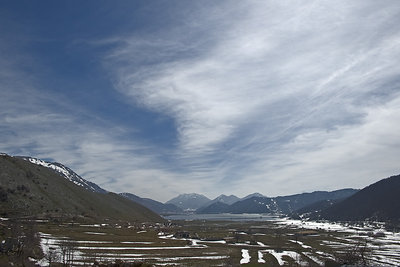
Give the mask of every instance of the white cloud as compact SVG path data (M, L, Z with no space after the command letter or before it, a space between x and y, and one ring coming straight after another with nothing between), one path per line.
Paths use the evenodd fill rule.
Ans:
M151 146L143 142L129 139L132 129L123 125L117 125L112 122L100 119L88 109L77 106L61 95L42 90L31 85L30 80L20 78L25 76L17 70L8 69L8 76L2 78L3 83L0 93L0 134L1 138L0 151L14 155L22 155L54 160L66 165L87 179L98 184L108 190L119 192L125 191L134 193L144 197L151 197L162 200L166 200L187 189L194 191L202 188L202 183L198 181L188 181L186 175L172 170L157 157L164 149Z
M293 141L283 146L279 153L258 163L258 173L264 173L247 181L255 184L264 183L264 188L274 188L270 194L284 194L290 187L293 194L296 190L301 187L303 191L308 191L320 189L337 189L345 187L356 187L361 188L382 178L399 173L398 159L400 155L399 149L400 139L397 133L400 129L399 125L394 123L400 119L400 95L395 99L382 106L365 109L367 114L360 124L340 127L332 131L311 131L297 136Z
M208 22L200 27L215 39L205 45L195 37L191 43L182 33L191 33L199 30L199 16L194 15L191 21L182 25L180 29L164 33L168 38L166 44L149 36L133 36L119 40L123 45L114 50L106 60L106 65L116 76L118 90L131 97L133 101L150 109L169 114L176 120L180 145L176 153L180 156L181 164L192 164L200 168L208 169L208 176L214 176L216 182L230 180L231 186L252 191L254 187L249 181L257 181L266 192L273 194L276 184L268 181L296 180L299 173L314 184L331 188L334 186L320 179L332 165L332 173L350 158L343 162L340 155L351 148L365 151L365 155L355 154L353 170L348 164L348 173L354 175L356 181L347 185L360 186L380 173L384 175L395 170L394 162L387 164L383 162L388 154L394 153L392 146L387 146L388 153L378 152L382 155L377 164L370 165L368 158L374 158L377 151L371 148L368 142L362 142L356 147L339 145L332 141L332 133L347 141L351 132L367 128L370 122L369 105L384 105L398 89L391 87L400 72L396 59L400 56L399 31L392 28L398 21L399 7L393 1L384 6L372 1L360 1L356 3L319 1L310 3L280 1L276 2L247 2L239 7L226 6L224 12L217 8L211 12L213 23L225 22L214 30ZM303 144L303 151L289 151L288 143L309 136L318 137L321 141ZM297 182L292 182L277 192L298 190ZM149 56L152 63L144 67L135 63ZM138 44L151 43L141 58ZM363 138L372 138L372 132L362 130ZM303 162L313 154L319 155L309 162ZM217 164L204 165L210 159L216 160ZM316 160L320 156L331 161ZM325 179L333 181L334 174ZM361 164L367 171L360 171ZM269 167L259 169L260 165Z

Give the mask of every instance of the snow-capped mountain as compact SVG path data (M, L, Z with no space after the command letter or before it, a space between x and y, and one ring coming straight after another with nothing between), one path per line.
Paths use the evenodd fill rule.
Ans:
M18 156L18 158L20 158L35 164L38 165L46 167L53 170L72 182L77 185L81 186L90 191L95 192L102 193L106 193L108 192L96 184L92 182L86 180L74 172L74 171L67 167L59 163L55 162L49 162L39 159L30 157Z
M194 193L189 193L191 194L182 194L166 202L166 204L173 204L180 208L184 210L195 210L201 207L210 201L210 199L203 195Z

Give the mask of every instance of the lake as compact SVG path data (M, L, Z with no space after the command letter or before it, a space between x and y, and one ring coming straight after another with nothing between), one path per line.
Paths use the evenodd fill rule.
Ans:
M163 217L168 220L183 220L188 221L199 220L222 221L274 221L283 217L275 215L267 214L231 214L227 213L219 214L197 214L189 213L187 214L164 215Z

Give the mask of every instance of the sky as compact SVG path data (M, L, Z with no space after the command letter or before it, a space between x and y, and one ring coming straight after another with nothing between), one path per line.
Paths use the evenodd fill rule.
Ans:
M94 1L19 1L3 0L0 5L0 151L12 155L23 155L59 162L71 168L84 178L114 192L127 192L165 202L178 194L196 192L214 198L221 194L234 194L240 197L256 192L271 196L347 188L362 188L383 178L400 173L400 2L396 0L314 1L186 1L182 0Z

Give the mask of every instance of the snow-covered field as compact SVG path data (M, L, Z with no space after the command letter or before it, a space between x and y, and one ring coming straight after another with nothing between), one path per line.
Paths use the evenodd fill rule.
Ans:
M335 241L322 240L322 244L335 249L343 249L356 246L356 245L364 242L368 252L366 255L367 259L374 264L388 266L400 266L400 233L385 231L385 224L381 222L365 222L357 224L307 221L295 220L284 218L275 222L275 224L281 227L287 227L332 232L341 234L345 237L335 236ZM309 252L304 254L316 262L321 261ZM298 240L297 243L306 249L312 249L311 246L305 245ZM289 240L292 242L297 242L294 240Z
M293 251L282 251L278 252L274 250L270 249L266 250L260 252L266 252L274 256L280 265L284 265L285 261L283 259L285 256L293 259L296 263L297 264L301 266L308 266L308 262L304 261L302 258L301 254L298 253Z
M233 239L209 240L197 238L177 238L167 232L155 232L151 230L130 230L137 239L113 239L106 229L110 229L110 225L86 225L86 227L97 227L96 231L91 233L90 229L83 229L79 241L66 237L58 237L41 232L41 245L44 252L54 251L61 255L60 244L66 241L73 243L75 249L73 257L77 265L94 258L104 261L114 261L118 259L129 261L145 261L157 265L174 264L178 265L188 261L219 261L219 264L233 256L228 251L234 251L235 261L240 264L253 263L270 263L275 258L276 262L282 265L295 263L300 266L307 266L312 263L324 266L326 259L335 260L335 252L342 252L357 246L365 246L368 252L365 256L371 265L388 266L400 266L400 233L390 232L385 229L383 223L364 223L359 225L293 220L283 218L266 225L254 227L250 224L243 231L227 228L227 233L236 233L239 239L233 243ZM280 230L282 242L278 244L270 241L277 237L271 233L271 228L273 233ZM48 259L42 259L39 263L44 266L48 263ZM308 231L307 236L297 234ZM257 229L252 232L248 229Z
M165 261L173 265L179 265L179 262L191 260L221 260L229 258L229 256L223 255L217 255L217 252L209 252L199 255L194 255L176 256L166 256L163 251L170 251L200 249L207 248L207 246L199 243L216 243L223 244L224 241L206 241L191 239L192 244L183 246L151 246L155 243L151 241L131 241L115 242L104 240L73 240L67 237L56 237L52 235L41 232L39 234L41 241L41 246L44 253L47 254L50 252L59 256L56 260L61 261L60 255L63 253L61 248L62 244L66 242L74 245L73 250L73 265L82 265L86 262L95 259L99 261L111 262L120 259L126 261L150 261L155 262L155 265L164 265ZM50 257L46 256L38 262L41 266L48 266ZM165 239L180 240L168 235L163 235L162 232L159 236L160 239ZM100 234L106 238L107 233L95 232L96 235ZM83 232L91 236L91 232ZM140 253L131 253L137 251Z

